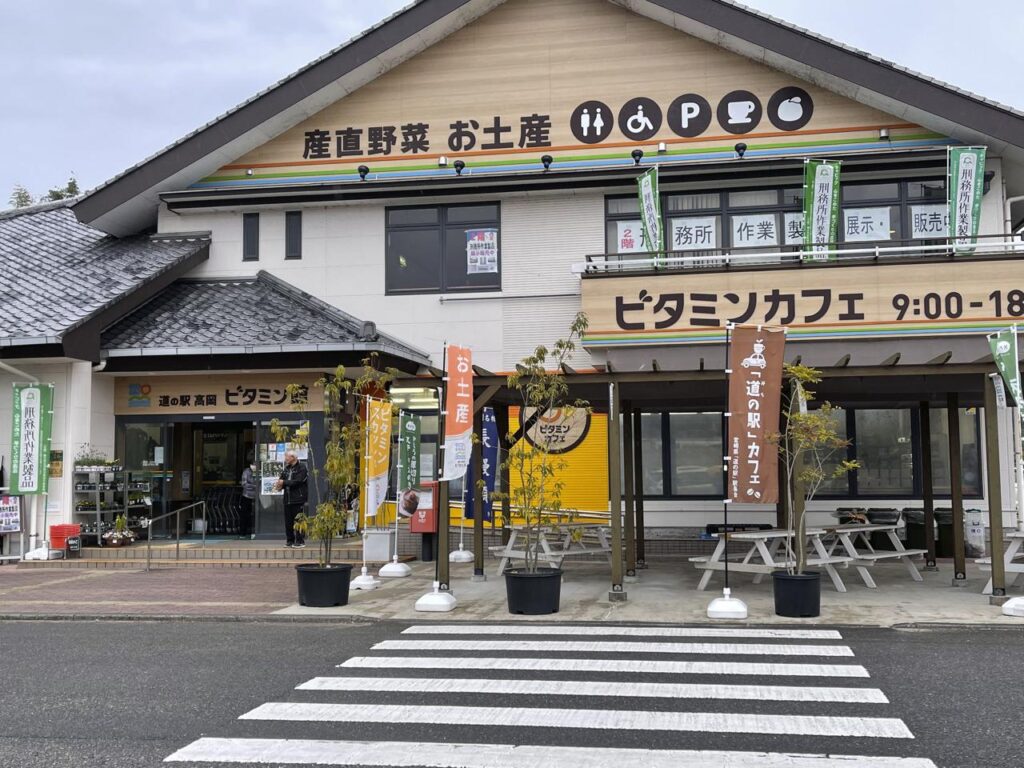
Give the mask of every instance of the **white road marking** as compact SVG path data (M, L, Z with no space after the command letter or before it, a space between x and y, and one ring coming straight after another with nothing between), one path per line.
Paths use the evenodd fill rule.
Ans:
M238 718L244 720L322 722L366 722L408 725L417 724L524 728L529 727L550 727L617 731L628 730L674 732L726 733L913 739L913 735L900 718L889 718L723 713L541 708L381 705L354 707L350 704L311 702L271 702L259 706Z
M536 653L559 652L586 653L647 653L721 655L817 656L832 657L853 657L853 652L848 646L769 644L642 642L623 642L536 640L385 640L373 646L372 650L463 651L469 646L478 651L518 651Z
M702 637L725 638L770 639L842 640L841 634L834 630L708 627L611 626L601 625L537 625L529 623L499 625L414 625L403 630L402 634L455 635L566 636L613 637L672 637L679 638Z
M298 690L436 693L441 694L461 693L582 696L693 699L746 700L800 702L828 702L885 704L889 701L881 690L874 688L742 685L711 685L662 683L586 681L544 680L360 677L318 677L298 686Z
M557 766L561 768L619 768L630 765L648 768L835 768L937 768L930 759L899 757L695 750L661 750L492 744L448 744L424 742L390 742L217 738L201 738L166 758L165 762L211 762L262 765L270 764L391 767L400 768L520 768L524 766Z
M849 664L793 664L737 662L629 660L617 659L565 659L527 658L378 656L374 657L354 657L336 666L343 668L479 670L503 670L538 671L564 673L571 672L606 672L672 674L692 674L864 678L871 677L863 666Z

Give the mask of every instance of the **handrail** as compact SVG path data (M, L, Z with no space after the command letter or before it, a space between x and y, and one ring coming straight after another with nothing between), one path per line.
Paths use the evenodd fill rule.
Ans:
M206 504L205 499L163 514L157 517L149 518L146 523L147 533L146 564L145 571L150 572L151 566L152 527L154 523L174 515L176 519L175 526L176 541L175 558L176 562L180 560L180 543L181 535L180 516L182 512L200 506L202 507L202 545L205 549L206 537Z

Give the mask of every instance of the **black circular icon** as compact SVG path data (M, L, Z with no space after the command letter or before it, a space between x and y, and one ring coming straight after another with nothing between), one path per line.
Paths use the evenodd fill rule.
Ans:
M683 137L695 137L705 132L709 126L712 118L712 109L708 101L703 97L697 94L689 93L676 98L668 108L667 119L670 128L677 135Z
M661 126L662 120L662 112L657 103L651 99L644 97L637 97L626 102L620 110L618 116L618 124L621 132L627 139L641 141L649 139L657 133Z
M813 114L814 107L812 98L804 89L793 86L788 86L780 89L773 94L769 101L767 113L770 121L778 130L793 131L802 128L809 122Z
M604 140L610 135L614 122L614 117L611 109L603 102L592 100L580 104L573 112L570 119L571 131L578 141L588 144L595 144Z
M745 134L756 128L760 121L762 114L762 108L760 102L754 94L744 90L738 90L726 94L719 103L717 109L717 119L722 128L726 131L733 134Z

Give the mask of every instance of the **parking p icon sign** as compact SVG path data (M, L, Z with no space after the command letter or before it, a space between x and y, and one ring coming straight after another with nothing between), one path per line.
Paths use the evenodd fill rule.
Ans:
M696 137L705 132L709 126L712 118L712 111L709 102L699 94L689 93L678 97L673 101L668 110L667 115L669 127L677 135L683 137Z

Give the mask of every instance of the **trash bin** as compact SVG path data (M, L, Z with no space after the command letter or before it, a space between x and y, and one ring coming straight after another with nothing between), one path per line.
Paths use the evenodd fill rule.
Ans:
M908 509L903 512L904 519L906 524L906 547L909 549L927 549L926 540L925 514L923 510L912 509Z
M985 516L982 511L976 509L966 510L964 517L965 537L965 553L967 557L977 558L986 557L986 535Z
M935 509L935 518L937 527L936 548L936 557L941 557L945 558L954 557L953 514L951 509Z
M80 536L71 536L66 539L66 558L73 559L81 558L81 540Z
M869 509L867 512L867 517L870 524L894 525L898 524L900 516L899 511L892 509ZM877 531L870 534L869 540L873 549L878 550L886 550L890 551L896 549L887 532Z

